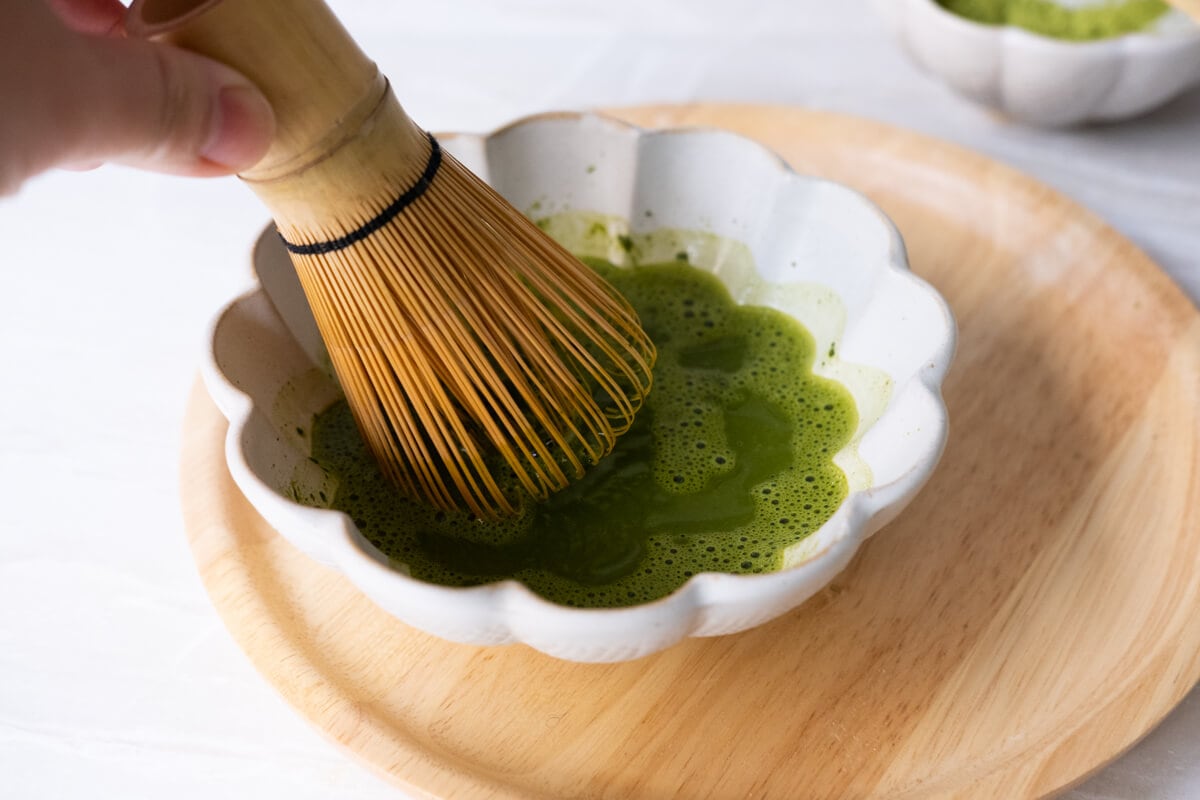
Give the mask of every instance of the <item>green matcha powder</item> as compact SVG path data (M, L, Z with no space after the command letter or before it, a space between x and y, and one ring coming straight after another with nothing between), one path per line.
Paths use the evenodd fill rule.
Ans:
M1016 26L1045 36L1072 41L1090 41L1104 39L1141 31L1168 11L1170 6L1160 0L1124 0L1120 2L1101 2L1093 5L1071 8L1061 6L1049 0L937 0L939 5L960 16L986 24Z

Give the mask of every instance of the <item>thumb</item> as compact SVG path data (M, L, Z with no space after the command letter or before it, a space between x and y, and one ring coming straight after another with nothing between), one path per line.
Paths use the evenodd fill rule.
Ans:
M71 145L63 160L77 162L115 161L157 171L199 176L222 174L247 169L258 161L268 149L274 132L274 116L270 105L257 88L241 74L210 59L166 45L135 39L82 37L84 71L78 75L78 95L73 116L78 127L64 138Z

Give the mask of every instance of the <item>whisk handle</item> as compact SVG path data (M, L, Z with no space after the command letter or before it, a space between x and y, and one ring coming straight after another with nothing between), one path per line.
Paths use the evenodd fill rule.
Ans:
M347 136L355 132L383 100L388 85L373 61L365 55L323 0L133 0L125 25L130 35L163 41L212 58L240 71L259 86L275 111L277 127L274 141L262 160L241 176L250 180L269 180L301 169L325 157Z
M430 159L431 140L407 115L374 63L360 49L323 0L134 0L125 23L130 35L159 40L216 59L242 72L261 88L276 112L276 136L262 161L239 175L272 212L281 235L290 243L328 242L354 233L405 190L418 182Z

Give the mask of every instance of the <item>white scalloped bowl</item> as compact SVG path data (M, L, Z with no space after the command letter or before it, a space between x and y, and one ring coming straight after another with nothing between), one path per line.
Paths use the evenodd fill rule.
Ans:
M288 497L325 491L327 476L308 460L308 440L298 434L338 393L321 368L326 356L287 256L270 228L261 236L253 257L261 286L232 301L215 316L204 377L211 394L230 422L226 451L232 476L251 503L276 530L306 554L340 571L379 606L410 625L450 640L482 645L522 642L555 657L591 663L639 658L690 636L712 636L744 630L784 613L809 598L843 569L866 538L895 516L927 480L943 450L948 420L939 389L955 348L955 325L938 292L908 271L903 243L891 222L866 198L838 184L797 175L763 146L727 132L702 129L650 132L592 114L553 114L524 119L490 136L444 136L444 146L503 193L517 208L602 214L613 234L638 236L650 229L677 229L694 262L719 276L738 299L777 307L805 322L822 352L832 345L838 357L821 357L817 370L844 377L863 418L854 441L840 456L849 467L851 492L825 525L788 551L784 569L763 575L698 574L668 597L629 608L579 609L553 604L512 579L465 589L420 582L392 565L341 512L301 505Z
M1053 127L1128 119L1155 109L1200 82L1200 27L1180 11L1172 10L1142 32L1091 42L1072 42L1046 37L1016 27L979 24L946 10L933 0L873 0L876 10L886 18L895 35L916 64L965 97L1029 124ZM1096 0L1057 0L1062 6L1081 5Z

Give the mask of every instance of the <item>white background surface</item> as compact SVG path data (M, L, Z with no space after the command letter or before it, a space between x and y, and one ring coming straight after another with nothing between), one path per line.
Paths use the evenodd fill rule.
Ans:
M87 174L43 175L0 204L0 342L3 346L0 440L0 798L394 798L403 796L320 738L255 672L221 625L197 577L182 529L177 488L180 425L210 313L249 282L247 250L266 217L253 196L233 180L198 182L106 168ZM546 0L446 0L440 3L376 0L332 0L336 12L390 76L412 116L432 130L487 130L525 112L663 101L732 100L799 104L877 118L965 144L1034 175L1095 210L1154 257L1196 299L1200 297L1200 91L1136 122L1069 132L1041 132L1008 125L960 101L910 67L862 0L609 0L605 3ZM1070 798L1200 798L1200 693L1195 693L1134 751L1072 793Z

